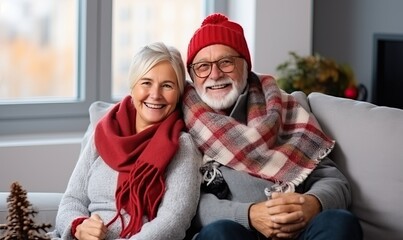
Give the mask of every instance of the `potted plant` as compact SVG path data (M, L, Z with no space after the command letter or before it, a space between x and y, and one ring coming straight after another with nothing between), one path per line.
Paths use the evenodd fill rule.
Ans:
M324 57L318 54L302 57L294 52L290 52L290 59L279 65L278 64L277 71L278 73L277 80L279 87L289 93L296 91L302 91L307 95L312 92L319 92L334 96L343 97L354 99L358 99L359 92L364 86L358 86L352 70L347 64L339 64L333 60Z

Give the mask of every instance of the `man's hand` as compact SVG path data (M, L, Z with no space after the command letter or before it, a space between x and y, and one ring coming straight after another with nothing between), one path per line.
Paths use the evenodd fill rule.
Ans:
M95 214L89 218L85 220L79 225L77 226L76 230L75 237L80 240L98 240L105 239L106 235L107 229L99 215Z
M314 196L295 193L273 193L272 199L265 202L259 203L252 205L249 211L250 224L258 231L267 237L270 237L274 239L295 238L304 228L313 217L320 212L321 207L319 202Z
M270 209L271 216L270 219L274 224L274 225L279 227L279 231L274 237L281 238L293 238L299 234L313 217L314 218L321 210L321 206L317 198L311 195L307 195L296 193L273 193L271 200L267 201L265 205ZM293 215L297 215L301 217L296 221Z
M252 205L249 210L249 218L251 226L266 237L273 237L281 231L277 228L280 226L275 227L273 222L270 219L271 215L268 207L265 206L266 202L260 202L262 203L257 203Z

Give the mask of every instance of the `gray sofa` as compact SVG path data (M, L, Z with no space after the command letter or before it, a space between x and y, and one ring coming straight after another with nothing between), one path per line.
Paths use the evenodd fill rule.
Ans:
M383 239L394 240L403 239L403 153L399 152L403 149L403 110L384 107L378 107L369 103L334 97L318 93L312 93L307 97L301 92L292 93L306 109L310 109L317 118L322 127L337 143L331 157L339 166L343 173L348 177L351 182L353 197L353 202L351 209L360 219L364 232L364 240L376 240ZM57 207L61 197L61 193L29 193L28 197L33 206L39 213L36 218L37 223L44 222L54 224ZM0 223L4 222L7 214L6 199L8 193L2 192L0 196Z

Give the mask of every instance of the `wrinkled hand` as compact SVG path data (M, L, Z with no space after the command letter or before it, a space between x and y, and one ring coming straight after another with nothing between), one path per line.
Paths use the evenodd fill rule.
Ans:
M282 236L286 237L285 234L289 236L298 230L303 228L305 226L303 220L302 221L303 214L300 207L302 203L303 199L299 198L277 198L276 201L270 200L252 205L249 212L249 216L251 224L254 228L266 237L274 238L278 236Z
M274 225L279 227L279 232L275 234L275 239L280 239L284 238L288 239L296 237L304 228L309 222L313 218L321 211L321 206L317 198L311 195L307 195L296 193L273 193L271 200L265 202L266 207L270 208L271 214L270 220L274 223ZM300 216L300 218L296 220L295 216L293 215Z
M100 240L105 239L106 235L107 229L99 215L95 214L89 218L85 220L79 225L77 226L76 230L75 237L80 240Z
M294 193L273 193L272 199L264 202L252 205L249 212L249 216L251 224L254 228L265 236L274 239L291 239L298 235L313 217L320 212L320 202L313 196Z

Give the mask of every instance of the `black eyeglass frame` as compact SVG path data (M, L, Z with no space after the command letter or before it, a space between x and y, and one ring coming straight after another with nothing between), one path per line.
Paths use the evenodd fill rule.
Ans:
M188 65L188 68L192 69L193 73L198 77L200 78L204 78L208 77L211 73L213 66L214 63L220 71L224 73L230 73L234 71L235 67L235 60L236 58L240 58L243 59L243 57L241 56L226 56L214 61L202 61L194 63ZM211 65L210 66L210 70L206 76L199 76L194 68L194 66L202 63ZM219 62L226 59L233 59L233 69L230 71L223 71L220 67Z

